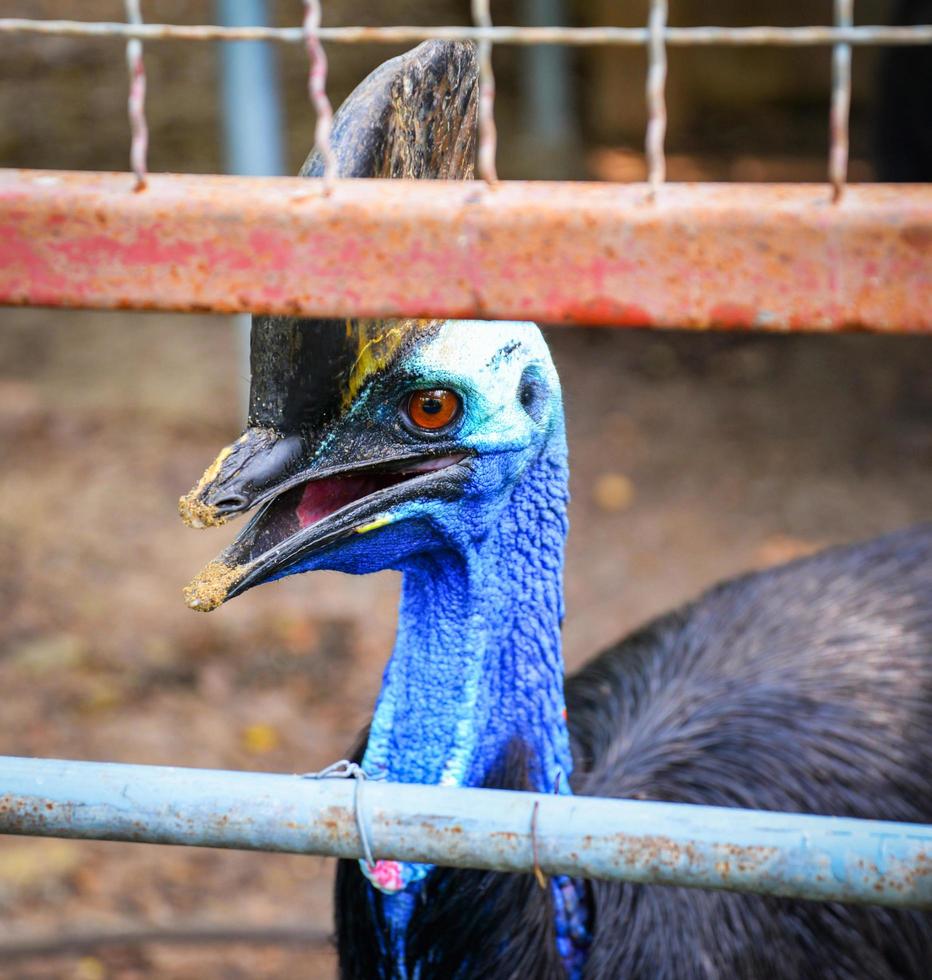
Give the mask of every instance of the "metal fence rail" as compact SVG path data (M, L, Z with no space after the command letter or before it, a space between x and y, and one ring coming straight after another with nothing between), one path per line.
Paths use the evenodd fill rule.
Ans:
M215 847L363 858L364 848L356 820L363 820L374 857L512 872L541 872L614 880L720 889L777 896L932 909L932 826L664 803L379 783L238 772L0 757L0 833Z
M357 315L502 318L598 324L768 329L932 331L932 184L904 196L896 186L852 186L841 205L832 205L829 186L669 185L653 203L645 185L502 183L491 189L480 182L338 181L330 195L314 180L155 175L144 193L134 193L127 175L0 171L0 303L137 309L243 311L340 317Z
M790 27L670 27L666 0L650 0L648 23L642 28L495 27L486 0L472 0L473 27L326 27L319 0L306 0L302 27L143 24L138 0L125 0L129 23L0 19L0 37L25 33L112 37L126 41L130 73L131 158L137 192L147 188L143 40L264 40L306 44L309 58L309 90L317 117L315 144L328 164L322 184L285 189L276 205L260 185L225 185L222 200L216 178L161 178L135 201L118 177L0 173L0 222L6 245L0 279L0 303L344 315L538 318L545 321L705 328L932 331L932 212L928 187L846 188L852 44L932 44L932 24L897 27L852 25L852 0L834 0L834 25ZM761 185L679 186L665 184L666 49L668 45L832 45L832 79L827 176L831 191ZM479 173L497 194L489 198L481 185L470 191L342 187L332 209L320 197L333 191L336 174L329 142L330 104L326 94L327 64L322 43L409 42L432 38L478 41L481 59ZM609 44L647 48L647 189L615 185L497 185L491 44Z

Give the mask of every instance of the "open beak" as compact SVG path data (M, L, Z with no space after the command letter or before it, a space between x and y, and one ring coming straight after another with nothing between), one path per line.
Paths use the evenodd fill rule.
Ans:
M347 539L393 522L402 504L427 497L456 495L467 472L466 453L453 437L415 446L400 430L350 411L375 377L381 376L440 327L440 321L312 320L256 316L252 326L249 425L241 437L223 449L192 490L178 502L182 521L193 527L217 526L233 517L255 510L254 516L230 546L198 574L184 592L189 607L207 612L234 596Z
M267 431L250 429L238 440L223 451L196 487L179 502L183 520L194 526L218 525L236 514L257 508L253 517L229 547L203 569L184 591L189 608L208 612L231 598L342 542L393 523L402 504L417 499L457 496L468 471L465 453L446 446L428 454L394 453L372 462L335 464L325 461L294 470L294 448L281 445L289 439L271 439Z

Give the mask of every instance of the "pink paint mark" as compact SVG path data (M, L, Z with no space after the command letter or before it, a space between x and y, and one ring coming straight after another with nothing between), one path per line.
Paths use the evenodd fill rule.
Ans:
M249 245L254 254L254 258L261 257L262 262L274 268L283 269L287 268L293 263L294 251L292 244L287 238L264 230L252 230L249 234Z
M374 885L382 891L388 893L396 893L404 888L401 864L395 861L378 860L375 864L367 867L367 875Z
M65 241L50 243L49 248L79 266L90 267L101 261L117 261L130 265L144 265L183 264L197 255L197 247L189 242L181 240L162 240L153 229L140 229L135 238L127 241L122 240L116 235L99 234L76 237Z
M17 295L32 296L34 292L46 297L57 293L59 284L50 267L47 256L33 246L28 235L17 222L0 224L0 269L3 273L0 291L4 295Z

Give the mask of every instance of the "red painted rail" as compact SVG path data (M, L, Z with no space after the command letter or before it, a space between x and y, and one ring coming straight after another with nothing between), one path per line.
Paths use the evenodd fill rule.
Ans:
M652 203L644 185L503 183L492 189L479 182L341 181L327 197L317 182L305 179L154 175L145 191L134 193L131 175L0 170L0 303L103 308L260 312L322 316L411 316L531 319L547 322L705 328L843 330L932 332L932 186L851 185L840 203L832 204L830 187L819 185L665 185Z

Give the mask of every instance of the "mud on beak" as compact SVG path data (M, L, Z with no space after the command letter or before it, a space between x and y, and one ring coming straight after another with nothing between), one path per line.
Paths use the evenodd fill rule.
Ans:
M430 453L413 454L398 447L388 454L375 436L369 447L354 440L356 462L348 462L338 446L323 459L313 461L299 436L281 436L268 429L250 428L235 442L223 450L195 487L178 502L182 520L191 527L217 526L238 515L254 509L256 513L229 547L200 571L183 592L189 608L208 612L240 593L335 545L395 522L398 506L415 499L456 497L468 473L467 454L451 444L432 447Z

